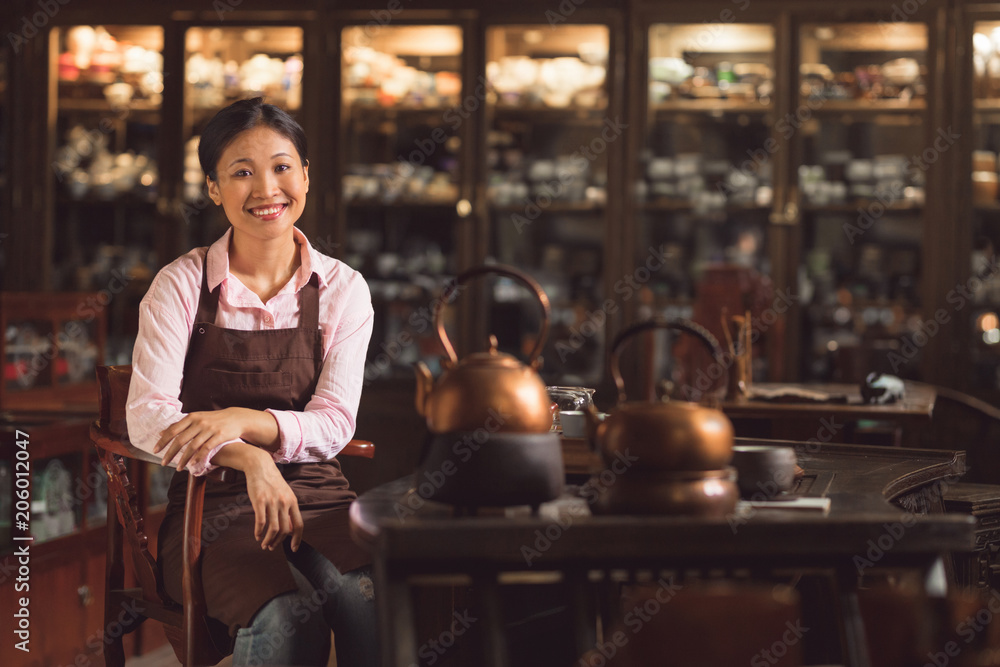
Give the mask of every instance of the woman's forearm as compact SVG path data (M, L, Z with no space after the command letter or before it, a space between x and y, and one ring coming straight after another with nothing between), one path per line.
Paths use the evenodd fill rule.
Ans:
M280 443L280 434L277 422L274 416L268 412L243 408L231 408L239 411L239 417L243 425L242 439L256 446L269 452L274 452L278 450Z
M243 442L233 442L219 449L213 457L211 463L216 466L223 466L242 471L249 475L269 464L273 466L273 461L269 454L257 446Z

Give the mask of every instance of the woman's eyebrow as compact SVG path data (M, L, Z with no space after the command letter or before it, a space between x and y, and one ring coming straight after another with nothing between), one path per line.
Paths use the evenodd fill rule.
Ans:
M247 162L252 164L252 158L242 157L244 158L238 158L234 160L229 164L227 168L232 166L237 163L242 162ZM290 154L284 152L280 152L273 155L271 159L274 159L278 157L287 157L291 158Z

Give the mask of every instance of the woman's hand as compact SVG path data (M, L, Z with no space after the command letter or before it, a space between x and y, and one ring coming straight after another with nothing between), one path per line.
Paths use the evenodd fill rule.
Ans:
M180 452L177 468L182 469L190 462L201 465L208 463L207 457L215 447L226 442L242 439L271 451L276 450L279 438L276 421L269 412L236 407L219 410L189 413L162 432L159 440L154 447L154 454L166 448L162 461L165 466Z
M291 535L291 551L297 551L301 542L304 525L295 495L274 464L270 457L259 469L253 468L246 471L248 494L255 512L254 534L263 549L273 550L281 545L286 536Z
M202 464L207 463L207 457L213 448L221 444L240 439L243 434L243 423L246 418L245 413L253 411L242 408L229 408L221 410L190 413L163 431L160 438L154 447L154 453L158 453L165 448L162 460L163 465L167 465L180 453L176 468L181 471L191 461Z
M301 542L304 525L295 495L282 476L268 453L247 443L235 443L222 449L213 459L214 463L244 471L247 481L247 490L255 515L254 535L264 549L273 550L281 545L285 538L291 534L291 549L296 552Z

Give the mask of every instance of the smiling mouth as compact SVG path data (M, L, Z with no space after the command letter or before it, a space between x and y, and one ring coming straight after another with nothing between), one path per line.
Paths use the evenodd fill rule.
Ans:
M279 204L257 207L249 209L249 212L256 217L266 219L275 217L284 211L288 207L286 203Z

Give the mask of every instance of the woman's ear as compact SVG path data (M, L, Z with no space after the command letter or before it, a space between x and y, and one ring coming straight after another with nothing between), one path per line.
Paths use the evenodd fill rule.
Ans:
M303 166L303 170L305 191L308 192L309 184L308 169L309 165L309 161L305 159Z
M219 189L218 183L208 176L206 176L206 183L209 195L213 202L217 205L221 205L222 203L221 193Z

